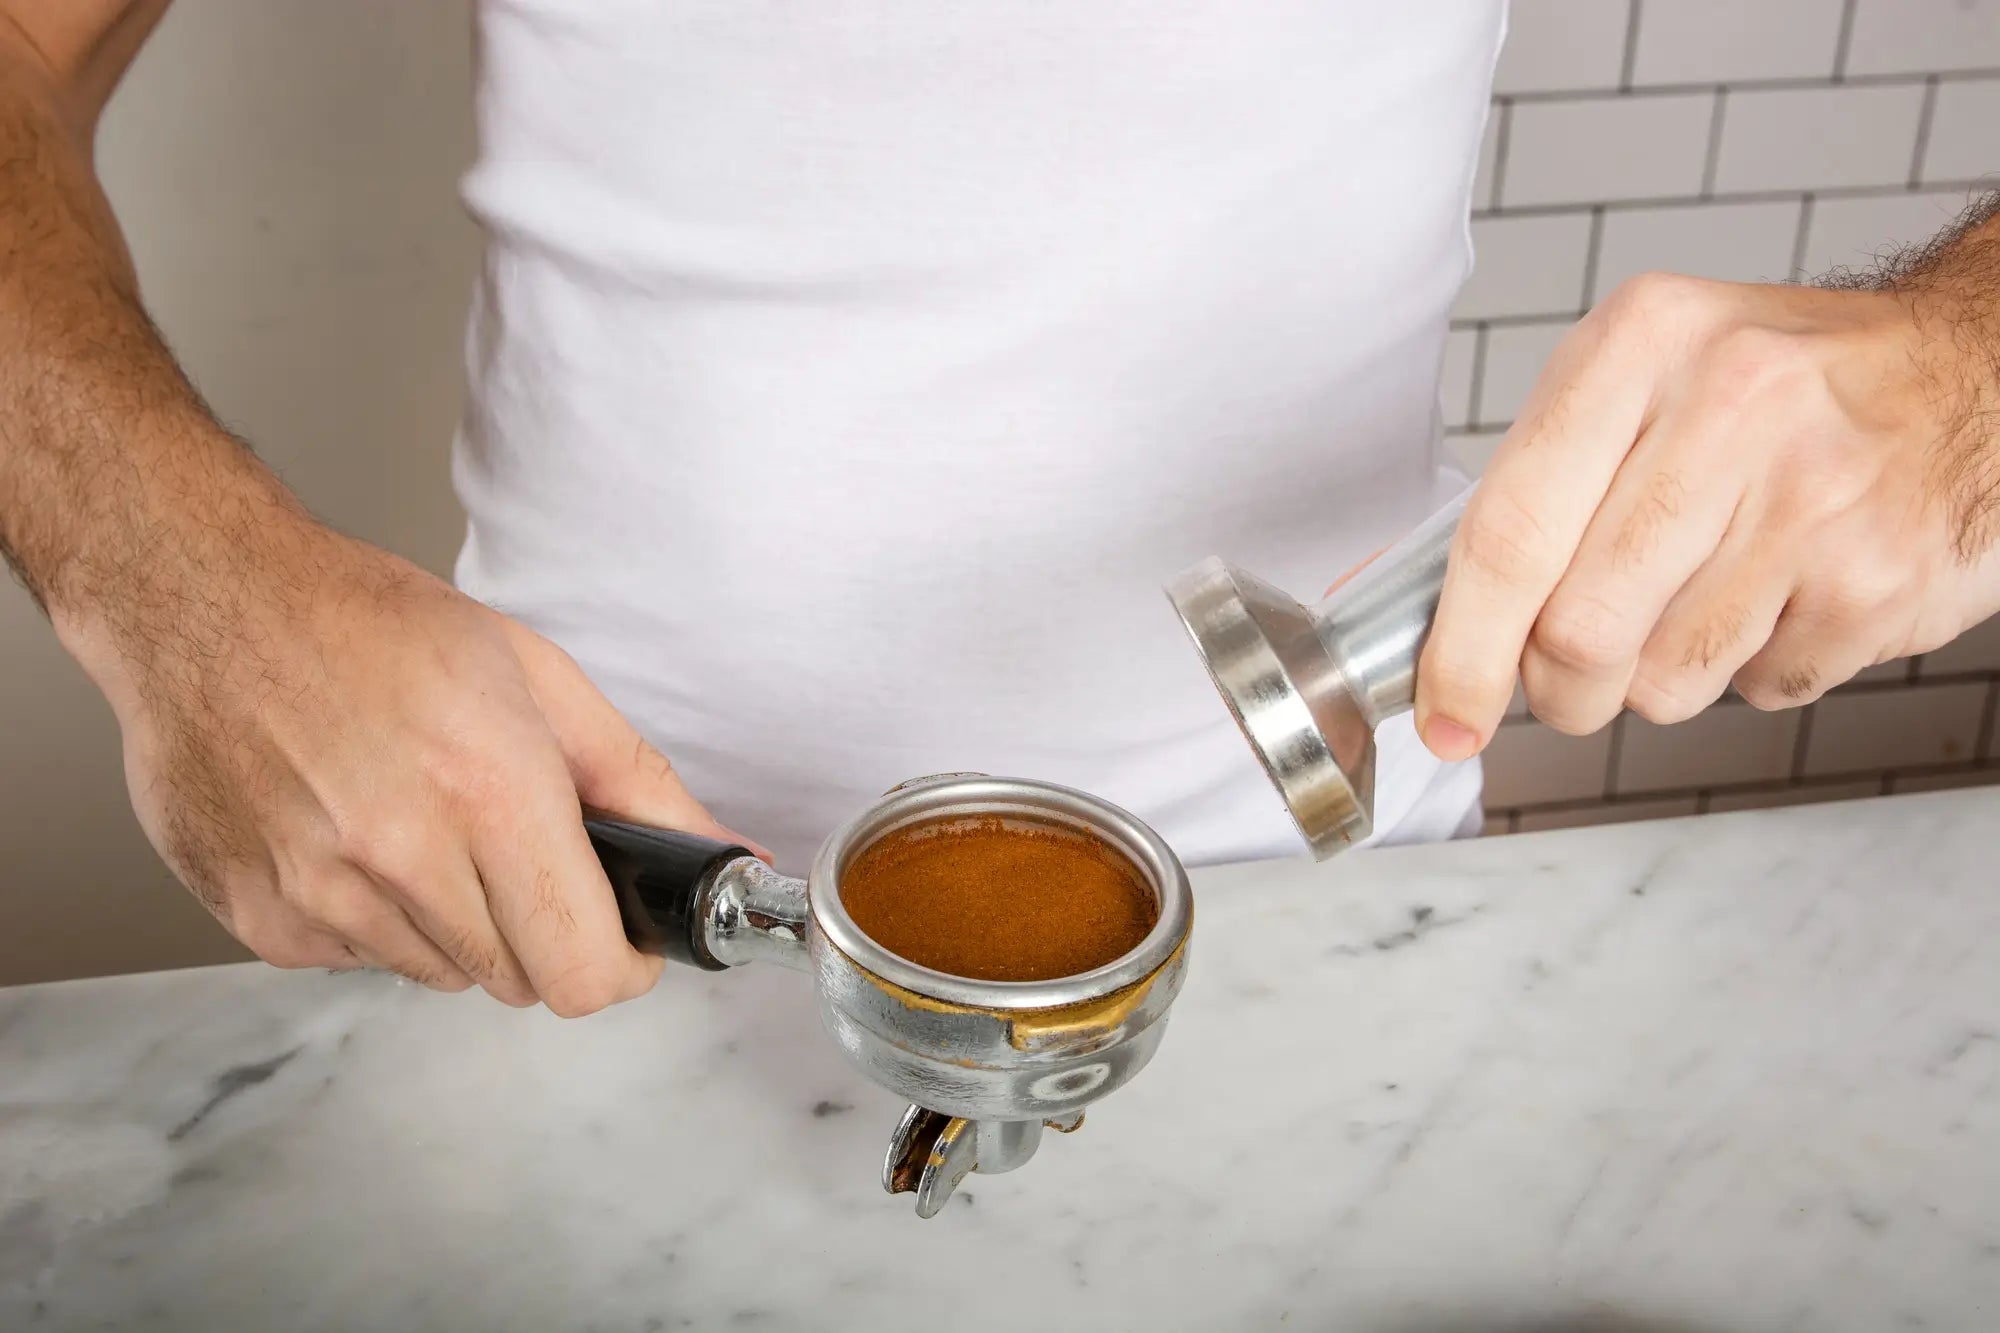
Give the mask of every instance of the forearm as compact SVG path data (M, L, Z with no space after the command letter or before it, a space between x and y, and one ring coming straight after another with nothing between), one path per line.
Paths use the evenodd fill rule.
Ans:
M221 535L293 503L271 475L216 423L178 367L143 310L133 269L105 197L91 170L84 128L36 52L11 39L0 41L0 306L0 552L64 632L97 633L151 614L144 601L162 577L214 545L196 537Z

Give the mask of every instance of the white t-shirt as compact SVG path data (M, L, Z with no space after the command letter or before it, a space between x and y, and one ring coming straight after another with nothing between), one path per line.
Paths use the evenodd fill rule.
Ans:
M1448 310L1470 262L1466 215L1503 8L1498 0L484 0L478 26L480 155L463 188L490 241L467 335L472 394L454 470L470 520L459 583L564 645L717 813L800 870L823 835L900 779L965 769L1062 781L1122 803L1149 821L1192 863L1296 853L1303 847L1162 596L1161 584L1194 560L1216 553L1308 599L1460 488L1442 461L1436 391ZM1389 838L1450 835L1477 803L1477 767L1441 770L1402 722L1381 738L1376 822Z

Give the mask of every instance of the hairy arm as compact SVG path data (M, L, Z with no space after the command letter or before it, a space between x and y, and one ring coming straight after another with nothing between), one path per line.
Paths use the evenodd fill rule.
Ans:
M247 946L280 966L384 966L446 991L477 984L501 1000L582 1015L649 988L660 964L631 950L580 818L585 803L635 820L729 837L563 652L399 558L318 524L242 443L216 424L143 311L132 263L91 166L90 139L103 104L164 6L162 0L0 0L0 549L118 716L133 807L150 841L186 886Z
M0 251L7 259L0 267L0 552L68 638L104 634L109 611L143 631L149 573L185 549L172 539L177 525L241 521L252 510L290 503L274 480L208 413L145 315L128 251L91 166L91 139L103 105L165 3L9 2L0 12Z

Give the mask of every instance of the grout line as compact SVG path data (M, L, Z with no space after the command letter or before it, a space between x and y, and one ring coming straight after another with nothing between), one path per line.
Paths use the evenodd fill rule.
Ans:
M1713 793L1712 789L1704 788L1696 794L1696 814L1702 814L1710 813Z
M1560 813L1619 807L1663 801L1693 799L1699 806L1705 802L1711 807L1714 797L1753 795L1779 795L1800 791L1810 792L1847 786L1872 778L1885 779L1890 776L1916 777L1935 773L1987 772L1992 766L1974 763L1900 770L1863 770L1822 776L1802 782L1760 780L1749 782L1712 784L1705 787L1675 787L1640 790L1605 799L1587 797L1545 802L1526 802L1510 809L1533 814Z
M1921 672L1921 664L1923 660L1923 655L1919 654L1908 659L1908 664L1903 683L1916 684L1922 679Z
M1594 293L1599 267L1601 247L1605 220L1605 210L1601 205L1591 209L1591 220L1585 255L1580 304L1576 313L1576 318L1581 318L1588 313L1594 303Z
M1976 762L1984 763L1992 748L1996 716L1996 708L2000 708L2000 676L1989 685L1975 742L1973 757Z
M1466 405L1465 427L1468 433L1482 433L1480 420L1489 336L1489 327L1484 323L1475 324L1475 336L1470 377L1469 401Z
M1718 85L1715 90L1700 193L1702 199L1709 200L1714 197L1715 186L1728 98L1730 89L1728 85Z
M1934 77L1943 81L1971 81L2000 77L2000 66L1933 71L1867 75L1836 79L1818 76L1731 79L1730 87L1737 92L1775 92L1821 90L1831 87L1874 87L1917 86ZM1533 104L1626 98L1687 96L1713 92L1713 81L1636 85L1629 88L1614 86L1578 87L1515 91L1495 95L1494 100Z
M1510 147L1513 99L1508 97L1496 98L1499 112L1492 177L1490 188L1489 206L1496 211L1501 207L1502 190Z
M1850 57L1854 24L1859 0L1844 0L1836 46L1832 76L1833 81L1837 83L1848 82L1847 67Z
M1719 191L1708 199L1698 195L1668 195L1597 200L1580 199L1556 203L1541 203L1477 210L1470 215L1475 221L1501 217L1522 217L1579 214L1599 206L1613 212L1698 206L1709 203L1789 202L1807 196L1824 199L1862 199L1906 196L1912 192L1906 180L1892 184L1865 186L1822 187L1812 191L1788 190L1749 190ZM1990 190L1993 185L1992 177L1951 180L1934 180L1922 182L1920 192L1941 195ZM1740 85L1731 85L1734 90L1740 91Z
M1632 90L1642 16L1642 0L1629 0L1627 28L1621 60L1619 83L1619 91L1623 94Z
M1500 329L1526 327L1567 325L1574 323L1578 317L1574 309L1530 314L1492 316L1482 319L1464 319L1450 321L1449 328L1460 331L1488 328Z
M1791 781L1794 786L1804 783L1806 762L1817 703L1807 704L1801 711L1799 726L1796 736L1791 768Z
M1938 97L1939 85L1938 78L1934 75L1927 80L1906 187L1913 191L1921 188L1923 168L1931 135Z
M1609 800L1618 796L1617 776L1628 714L1623 710L1613 719L1607 754L1603 794Z
M1791 280L1802 284L1810 279L1804 270L1815 205L1816 194L1808 192L1802 197L1798 221L1795 234L1790 266Z

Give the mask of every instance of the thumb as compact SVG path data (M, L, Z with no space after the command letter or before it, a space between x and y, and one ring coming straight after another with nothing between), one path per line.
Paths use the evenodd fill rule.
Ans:
M769 862L771 855L766 849L719 823L685 787L667 756L641 736L561 648L510 620L507 628L536 702L559 742L582 805L643 824L677 830L744 845Z

